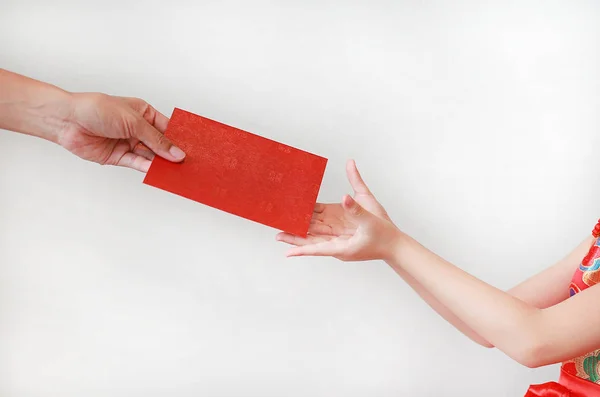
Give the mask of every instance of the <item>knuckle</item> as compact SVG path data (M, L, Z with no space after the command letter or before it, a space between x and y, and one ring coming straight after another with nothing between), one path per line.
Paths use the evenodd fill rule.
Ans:
M128 116L130 115L125 115L122 120L123 126L124 131L127 138L138 137L141 133L143 127L137 118Z
M135 97L127 97L123 98L130 107L137 111L141 111L145 104L145 100L144 102L141 98Z
M135 97L130 99L131 107L136 111L147 121L153 125L154 120L156 116L156 110L148 103L144 100L140 98Z
M156 138L156 143L158 146L166 148L170 146L170 141L161 133L157 131L155 134Z
M142 99L138 97L131 97L131 101L137 105L140 106L142 106L146 104L146 102Z
M150 105L145 101L139 98L135 98L138 103L138 110L144 117L148 114L153 113L154 110L152 106Z
M109 95L102 93L91 93L89 94L88 95L89 101L93 104L101 104L105 102L109 99Z

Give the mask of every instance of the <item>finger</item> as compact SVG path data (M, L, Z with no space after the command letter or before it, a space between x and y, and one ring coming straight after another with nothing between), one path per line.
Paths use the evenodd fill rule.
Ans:
M295 247L289 250L286 254L287 257L306 256L335 256L341 252L339 245L335 240L332 240L324 242Z
M313 212L319 214L324 212L325 208L325 204L320 203L316 203L314 208Z
M332 226L321 223L311 223L309 226L309 233L317 235L334 235L334 232Z
M314 223L309 225L309 229L308 231L310 234L325 238L338 237L343 237L352 235L356 230L356 225L351 224L351 225L346 226L339 224L335 224L331 225L320 223Z
M311 220L311 222L318 221L322 221L325 217L324 210L325 212L325 205L323 204L317 203L314 208Z
M320 237L310 235L305 238L299 237L288 233L282 232L284 233L280 233L276 236L276 240L282 242L292 245L300 246L322 242L327 240Z
M349 195L345 195L342 200L342 206L347 213L350 217L358 222L361 222L367 220L371 214L367 211L350 196Z
M141 172L147 172L150 166L151 161L144 157L139 155L129 152L123 155L116 165L120 166L134 169Z
M309 243L308 238L304 238L287 233L283 232L276 235L276 241L282 242L293 245L297 246L300 245L305 245Z
M371 194L370 190L362 178L357 168L356 164L354 160L348 160L346 167L347 176L352 187L356 195L357 194Z
M162 133L166 131L169 121L167 117L145 101L139 98L131 97L119 97L124 101L132 108L142 116L147 122L153 126Z
M153 160L155 156L154 152L141 142L140 142L134 146L132 150L133 153L143 157L151 161Z
M181 149L176 146L158 130L151 125L144 119L140 117L137 122L133 130L133 135L141 141L156 154L170 161L179 162L185 158L185 154Z

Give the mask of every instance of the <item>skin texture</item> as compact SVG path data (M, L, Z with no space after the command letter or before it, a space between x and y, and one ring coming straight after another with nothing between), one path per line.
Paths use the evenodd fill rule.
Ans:
M147 171L154 156L158 155L170 161L178 162L184 160L185 154L163 135L168 123L168 118L141 99L111 96L98 93L70 93L54 86L0 69L0 128L39 137L56 143L83 159L105 165L114 165L127 167L143 172Z
M287 257L304 256L330 256L346 261L384 260L438 313L460 331L476 342L487 347L496 347L518 362L531 368L561 362L600 348L600 309L596 303L600 298L600 288L590 288L568 299L568 287L574 271L595 240L590 236L561 261L506 292L498 289L476 278L433 253L398 228L365 184L353 160L347 163L347 174L355 196L345 195L340 203L327 204L317 203L307 238L301 238L285 233L278 234L276 239L294 246L287 252ZM578 330L577 338L573 338L573 328Z

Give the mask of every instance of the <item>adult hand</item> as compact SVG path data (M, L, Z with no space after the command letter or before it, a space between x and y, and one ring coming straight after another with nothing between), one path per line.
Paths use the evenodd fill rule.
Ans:
M98 93L70 93L55 86L0 69L0 129L5 129L43 138L59 144L81 158L102 164L123 166L146 172L154 156L158 155L168 160L177 162L184 160L185 154L163 135L169 119L141 99L111 96Z
M185 156L184 152L169 141L163 134L166 130L169 119L143 100L136 98L118 97L95 93L72 94L72 111L63 131L58 138L58 143L71 152L84 159L102 164L123 166L146 172L154 156L158 155L168 160L178 162L183 160Z

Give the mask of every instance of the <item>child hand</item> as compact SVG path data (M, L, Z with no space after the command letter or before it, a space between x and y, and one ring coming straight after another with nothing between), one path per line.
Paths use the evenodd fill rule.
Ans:
M315 207L309 230L309 236L303 238L286 233L277 234L277 240L296 246L288 251L287 256L331 256L344 261L360 261L380 259L388 259L392 254L394 245L401 233L393 223L384 209L370 191L360 175L354 161L349 160L346 168L347 176L354 191L354 199L348 195L343 197L341 204L326 204L318 203Z

